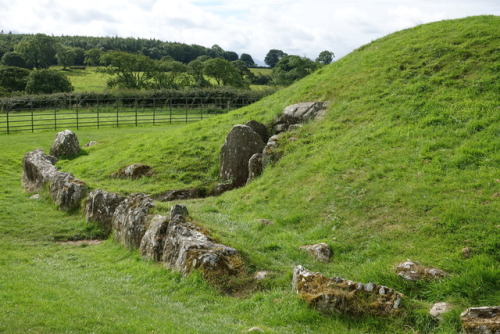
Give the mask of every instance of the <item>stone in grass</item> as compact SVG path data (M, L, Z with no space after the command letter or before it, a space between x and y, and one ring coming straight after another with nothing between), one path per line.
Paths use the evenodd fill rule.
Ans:
M439 269L426 267L408 259L408 260L402 263L398 264L396 271L397 275L409 281L425 280L429 280L443 278L449 275L447 273Z
M151 176L152 174L152 167L148 165L142 164L133 164L123 168L116 172L111 174L112 179L113 178L132 179L138 179L145 176Z
M141 241L140 248L140 252L143 258L151 260L158 262L161 261L163 254L164 242L167 231L169 220L167 216L155 215L149 225L149 227Z
M61 132L57 133L56 137L51 147L50 151L50 155L54 156L58 158L71 158L77 155L80 151L80 147L78 139L75 133L68 129Z
M448 303L444 302L438 302L440 303L435 303L430 310L429 313L431 316L439 320L442 320L443 316L443 314L448 312L452 309L452 305Z
M98 223L105 232L107 234L111 233L112 225L112 218L115 211L118 206L124 199L124 197L117 194L105 191L100 189L96 189L91 192L88 196L86 200L85 206L86 220L88 222L92 221Z
M364 284L355 282L337 277L330 279L319 273L310 272L299 265L294 268L292 284L295 292L302 298L307 301L308 305L313 308L324 314L330 314L341 313L351 315L361 315L390 316L399 312L403 295L390 288L372 283Z
M461 314L461 320L464 333L469 334L500 334L500 306L493 306L491 307L475 307L469 308Z
M23 187L25 190L31 193L41 190L46 183L52 179L58 171L54 165L57 160L55 157L45 154L43 150L38 148L30 152L26 153L23 159L23 173L21 179Z
M63 211L71 211L79 208L81 202L86 194L87 188L85 183L77 179L71 174L58 171L54 175L50 180L49 192L52 199L55 204L58 205L59 209Z
M317 243L319 244L301 246L300 249L304 250L314 257L317 261L322 262L328 263L332 257L332 253L331 249L329 245L325 243Z

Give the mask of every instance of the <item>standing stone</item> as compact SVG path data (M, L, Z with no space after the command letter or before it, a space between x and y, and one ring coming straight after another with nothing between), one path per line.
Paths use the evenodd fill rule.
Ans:
M54 141L50 150L50 154L58 158L70 158L75 156L80 152L80 147L78 139L75 133L69 130L64 130L64 131L57 133L56 137Z
M166 235L169 222L168 217L159 215L156 215L152 220L147 231L142 239L140 246L140 253L143 258L152 260L157 262L161 261L163 255L164 241Z
M492 307L475 307L469 308L461 314L461 320L464 333L469 334L500 334L500 306L494 306Z
M300 248L306 251L310 254L318 261L328 263L332 257L332 253L331 249L329 245L325 243L317 243L319 244L301 246Z
M56 174L57 170L54 164L57 160L55 157L45 154L42 149L37 148L33 151L26 153L23 159L23 172L21 180L24 189L31 193L41 190L46 182L47 182Z
M97 222L106 233L107 234L111 233L112 225L112 218L115 211L117 207L124 199L124 197L117 194L98 189L92 191L89 195L86 200L85 206L86 220L88 222L92 221Z
M139 248L142 239L146 231L146 225L148 218L149 209L154 206L150 197L140 193L132 195L121 202L116 209L112 218L112 225L115 241L122 243L126 248L133 249Z
M225 180L232 181L232 184L237 187L242 186L247 182L248 176L248 163L253 154L262 152L265 144L260 135L259 135L247 125L235 125L226 138L224 144L221 149L221 154L220 177Z
M260 153L256 153L249 159L248 168L249 176L247 182L248 183L262 174L263 170L263 155Z
M50 181L50 188L49 186L50 195L54 203L63 211L70 211L79 208L80 204L86 193L86 184L83 182L77 179L71 174L57 171Z
M252 128L252 130L261 136L262 139L265 144L268 141L269 137L269 135L267 127L263 124L259 122L254 120L251 120L244 124Z

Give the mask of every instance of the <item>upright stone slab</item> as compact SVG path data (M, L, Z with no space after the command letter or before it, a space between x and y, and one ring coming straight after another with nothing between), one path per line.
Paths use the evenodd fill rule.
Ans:
M74 210L80 207L80 204L86 193L87 188L85 183L75 178L72 174L58 171L50 178L50 188L49 186L50 195L54 203L63 211L69 211Z
M263 156L261 153L257 153L253 155L252 156L249 161L248 166L249 177L248 178L247 183L251 182L254 179L258 177L262 174L264 165L263 164Z
M261 136L262 139L265 144L268 141L269 137L269 133L267 127L263 124L259 122L254 120L251 120L244 124L252 128L252 130Z
M221 154L220 177L225 180L232 181L232 184L238 187L246 184L248 177L248 163L251 157L256 153L261 153L265 145L265 144L260 135L255 132L251 127L244 125L235 125L226 138L224 144L221 149Z
M150 197L144 194L138 193L130 196L121 202L116 209L112 218L112 227L115 241L122 243L126 248L133 249L139 248L142 239L146 231L146 224L148 220L149 210L154 206Z
M143 258L151 260L158 262L162 260L163 254L164 243L167 230L169 223L169 219L165 216L157 215L153 217L153 218L146 233L145 233L140 245L140 252Z
M500 306L493 306L491 307L475 307L469 308L461 314L461 320L464 333L469 334L500 334Z
M45 154L42 149L38 148L30 152L26 153L23 159L23 173L21 179L23 187L27 192L35 192L41 190L46 182L47 182L58 172L54 165L57 160L55 157Z
M86 200L85 205L86 221L88 222L92 221L98 223L101 227L107 234L111 233L112 227L112 218L115 211L118 206L124 199L124 197L117 194L105 191L100 189L96 189L91 192L88 196Z
M70 158L75 156L80 152L80 147L78 139L75 133L70 130L64 130L64 131L57 133L56 137L54 141L50 150L50 154L58 158Z

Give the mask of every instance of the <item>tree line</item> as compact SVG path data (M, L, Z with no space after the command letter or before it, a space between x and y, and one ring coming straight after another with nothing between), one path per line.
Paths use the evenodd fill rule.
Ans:
M46 70L53 65L61 65L63 70L73 66L96 66L98 71L112 75L107 85L112 88L141 89L179 89L191 87L229 86L246 89L252 84L261 84L288 85L312 72L333 60L334 54L329 51L323 51L314 62L307 58L287 54L280 50L273 49L268 52L264 61L272 70L272 75L256 74L249 70L256 65L251 55L244 53L239 56L236 52L226 51L216 44L209 48L197 45L190 45L174 42L164 42L152 39L105 37L64 36L56 37L40 34L30 35L6 34L2 32L0 36L0 94L22 91L32 94L42 93L67 92L72 90L71 82L62 74L56 71Z

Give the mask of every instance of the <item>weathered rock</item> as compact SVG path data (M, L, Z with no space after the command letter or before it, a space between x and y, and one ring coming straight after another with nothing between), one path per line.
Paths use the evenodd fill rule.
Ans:
M169 220L167 216L156 215L152 220L147 231L145 233L140 245L140 252L143 258L149 259L158 262L162 260L163 254L164 242L167 231Z
M43 188L44 184L48 182L57 172L57 170L54 164L58 160L54 157L46 154L40 149L36 149L33 151L26 153L23 159L23 172L21 180L24 189L29 192L36 192Z
M283 132L289 130L290 126L301 123L311 120L319 119L325 115L328 104L328 102L304 102L288 106L283 110L283 114L278 118L274 125L274 128L277 133Z
M372 283L364 284L338 278L328 279L321 274L308 271L299 265L294 268L292 285L294 289L300 296L308 302L309 306L316 309L320 312L325 314L340 313L355 315L367 314L381 316L388 316L398 312L403 295L389 288Z
M85 205L86 221L89 222L91 221L99 223L102 229L108 234L111 232L112 226L112 218L115 211L118 206L124 199L124 197L116 194L99 189L95 189L87 197Z
M261 136L263 142L265 143L268 141L269 137L269 135L267 127L263 124L259 122L254 120L251 120L244 124L252 128L252 130Z
M441 303L435 303L430 310L429 313L431 316L439 320L442 320L443 314L446 313L452 309L452 305L448 303L444 302L439 302Z
M170 269L175 270L185 275L194 269L200 270L206 278L222 277L226 275L232 275L240 269L243 263L236 249L220 244L215 243L205 234L196 229L192 224L184 222L184 216L176 213L172 219L168 227L164 243L163 256L162 260L165 266Z
M50 154L58 158L70 158L76 156L80 151L80 147L78 139L75 133L70 130L64 130L64 131L57 133L56 137L54 141L50 150Z
M97 145L97 141L91 141L87 143L83 146L86 147L91 147Z
M121 202L117 207L112 218L112 225L115 241L122 243L126 247L130 249L138 248L146 231L146 225L148 218L149 209L154 206L150 197L140 193L132 195Z
M439 269L425 267L411 260L406 260L408 261L398 264L396 270L396 274L409 281L424 280L429 280L447 277L448 275L447 273Z
M173 206L172 205L170 212L170 220L175 220L173 219L177 216L181 216L184 220L185 219L189 216L189 213L187 207L181 204L177 204Z
M221 183L216 185L211 193L211 195L218 196L226 192L234 189L237 188L234 184L230 183Z
M248 163L250 158L256 153L261 153L265 145L260 135L253 131L251 127L244 125L235 125L226 138L224 144L221 149L220 177L225 180L231 181L236 187L242 186L247 182L248 176Z
M477 307L469 308L461 314L461 320L463 329L466 334L500 334L500 306L494 306L492 307Z
M87 188L85 183L77 179L71 174L58 171L51 177L49 191L50 191L50 195L54 203L63 211L70 211L78 208L86 193Z
M283 153L278 150L279 144L278 144L280 137L280 135L275 135L269 138L269 140L265 146L262 152L263 158L263 165L264 169L267 165L277 162L281 157Z
M170 190L160 194L154 197L156 200L161 201L171 201L185 199L191 199L200 198L204 197L202 191L201 193L200 189L194 188L187 188L189 189Z
M115 178L134 179L138 179L145 176L151 176L152 174L152 167L147 165L141 164L133 164L131 165L123 168L116 172L111 174L111 177Z
M255 273L254 278L255 280L260 281L265 279L268 278L269 274L269 272L267 271L259 271Z
M251 182L254 179L258 177L262 174L263 170L263 155L260 153L255 153L250 159L248 163L248 174L249 174L248 178L247 183Z
M32 199L36 200L40 199L40 194L35 194L31 196L30 199Z
M332 253L331 249L329 245L325 243L317 243L319 244L301 246L300 248L306 251L310 254L318 261L327 263L328 262L329 262L332 256Z

